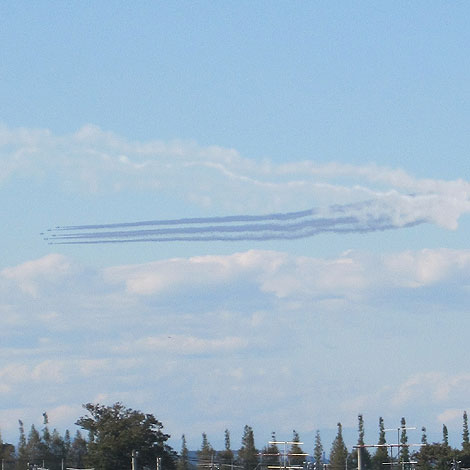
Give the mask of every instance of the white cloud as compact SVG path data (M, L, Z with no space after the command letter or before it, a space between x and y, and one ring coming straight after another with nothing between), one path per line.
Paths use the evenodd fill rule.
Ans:
M58 184L69 190L85 189L94 192L113 192L131 188L146 189L154 194L178 196L184 201L213 207L216 211L247 212L261 213L277 210L295 210L365 201L375 201L362 214L370 217L371 210L389 218L398 228L408 223L427 222L449 229L456 229L460 215L470 212L470 184L462 179L447 181L414 178L402 170L379 167L375 165L359 166L335 163L319 165L311 161L276 165L272 162L259 162L243 157L234 149L213 146L203 147L191 142L132 142L92 125L88 125L71 135L57 136L46 130L0 128L0 150L2 157L0 180L24 175L40 180L47 174L50 179L54 174Z
M142 350L147 351L159 352L165 354L180 354L184 355L193 354L198 354L232 352L246 347L248 343L247 339L239 337L226 337L213 339L207 338L200 338L192 336L178 335L170 336L154 336L138 339L135 343L135 347Z
M437 417L437 419L440 423L445 424L453 424L458 422L459 423L461 422L464 410L462 409L447 409L440 413Z
M38 296L38 290L41 284L46 280L47 283L55 283L59 282L65 277L69 275L71 271L71 264L63 255L55 254L50 254L39 259L26 262L16 267L4 268L0 273L3 278L15 281L20 289L34 297Z
M437 283L453 277L457 275L464 275L470 282L470 251L466 250L436 249L437 250L424 249L416 252L408 251L386 255L384 257L384 267L389 271L391 279L394 279L394 284L406 287L419 287Z
M114 267L105 270L105 277L108 282L115 283L124 283L128 292L141 295L151 295L184 286L198 287L211 284L218 285L234 281L241 278L254 280L263 273L275 272L282 264L285 254L264 251L250 250L251 251L225 256L202 256L185 259L180 258L139 265Z

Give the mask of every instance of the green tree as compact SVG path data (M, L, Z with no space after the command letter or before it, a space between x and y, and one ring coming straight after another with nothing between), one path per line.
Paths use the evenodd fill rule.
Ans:
M81 431L77 430L73 440L70 445L70 447L67 456L67 462L69 467L76 468L84 468L87 455L87 442L82 436Z
M426 429L423 425L422 430L421 444L422 444L419 450L413 454L412 458L417 461L417 465L420 470L431 470L431 460L429 446L426 433Z
M197 452L198 458L198 469L211 469L214 461L215 452L208 440L206 433L202 433L202 440L201 449Z
M232 464L234 460L234 454L232 450L231 451L231 446L230 433L228 429L225 429L224 436L224 450L218 453L218 457L223 469L229 468Z
M3 442L3 440L0 432L0 458L3 463L4 468L5 467L12 467L15 463L15 450L14 445Z
M400 429L401 427L400 442L401 445L400 450L400 457L399 461L403 463L405 462L409 462L410 461L410 457L408 443L408 439L406 429L406 421L404 417L402 417L401 420L401 424ZM407 464L405 468L409 468L409 464Z
M470 445L470 438L468 424L468 418L467 413L465 410L463 413L463 421L462 442L462 448L469 447Z
M46 412L44 412L43 415L43 422L44 426L42 434L42 439L45 446L48 451L51 443L51 434L48 427L49 419L48 421L48 416Z
M48 453L50 457L49 469L61 469L63 460L65 464L66 455L66 451L65 444L64 440L57 430L58 429L54 429L50 437L50 442L49 446Z
M15 449L14 445L8 443L0 442L0 456L3 462L3 467L4 465L5 470L14 468L16 463L15 454Z
M330 463L329 467L333 470L344 470L346 467L348 452L346 447L344 441L342 434L342 426L339 421L337 424L337 434L332 444L330 455Z
M243 466L244 470L253 470L258 463L258 451L255 446L254 435L253 429L249 426L245 425L240 449L238 452L238 460L240 465Z
M389 458L386 445L386 438L385 434L384 421L381 416L379 419L379 438L377 443L378 445L377 449L372 459L372 466L373 470L384 470L384 463L389 463Z
M26 447L27 443L25 434L24 425L22 420L18 420L19 426L19 435L17 463L18 468L25 468L28 459Z
M89 433L91 439L88 443L87 463L102 470L128 470L130 465L132 452L136 450L139 454L138 463L142 466L154 466L157 457L162 458L162 464L165 469L175 469L176 454L166 442L170 436L162 432L163 424L152 415L125 407L118 402L111 406L90 403L83 405L89 414L78 419L77 424Z
M423 446L417 454L417 458L418 462L424 462L424 468L435 470L449 470L451 467L452 457L450 448L441 443L434 443Z
M189 470L190 466L189 459L189 454L187 446L186 441L185 435L183 434L181 440L182 438L182 442L181 451L178 460L177 466L177 470Z
M65 460L66 466L70 466L68 464L68 460L72 442L71 441L70 432L67 428L64 435L64 448L65 456L66 462Z
M348 463L348 468L354 469L358 468L358 452L361 451L362 463L362 469L367 470L371 470L372 463L370 454L367 448L363 447L354 449L349 456ZM364 435L365 436L363 415L359 413L358 418L358 437L357 446L365 446Z
M448 447L449 446L448 435L448 430L446 425L444 424L443 423L442 432L443 436L443 440L442 441L444 446Z
M298 433L293 429L293 436L292 440L293 444L291 444L289 452L289 464L296 466L302 466L306 458L302 449L300 446L300 438Z
M461 450L459 454L459 459L461 462L461 468L470 468L470 446L468 422L467 412L465 410L463 413L463 423L462 442L462 446Z
M423 426L421 430L422 431L421 444L426 445L428 444L426 431L426 427Z
M314 454L313 452L315 470L322 470L323 464L323 446L321 440L320 432L321 431L317 430L315 435Z
M45 458L45 446L41 439L39 432L33 424L30 429L28 436L26 447L26 451L27 459L30 463L35 464L42 464L42 462Z
M271 435L271 440L269 444L263 448L262 453L262 461L266 466L270 465L272 466L276 466L280 465L280 454L279 449L275 443L277 441L275 432L273 431Z

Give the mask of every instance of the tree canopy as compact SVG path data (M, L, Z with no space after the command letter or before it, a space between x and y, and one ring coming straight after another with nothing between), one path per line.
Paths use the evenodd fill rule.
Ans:
M145 414L139 411L124 407L121 403L118 402L111 406L90 403L83 405L89 415L80 417L76 423L89 433L87 463L102 470L128 470L130 466L132 451L138 451L138 467L146 466L154 468L157 457L161 457L164 468L174 470L176 453L166 443L170 436L162 432L163 425L151 414Z
M333 470L345 470L348 454L348 453L342 434L342 425L338 421L337 426L338 430L335 438L332 444L330 455L330 468Z

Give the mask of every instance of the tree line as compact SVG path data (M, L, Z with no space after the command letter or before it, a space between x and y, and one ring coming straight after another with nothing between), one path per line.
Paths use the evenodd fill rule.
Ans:
M312 452L304 452L298 432L294 430L290 442L278 441L273 431L270 442L259 450L256 446L253 429L248 424L244 427L240 448L233 450L229 430L225 429L224 450L216 451L211 445L206 433L202 433L201 448L194 454L188 450L185 436L183 435L179 454L168 445L169 434L164 432L162 423L152 415L128 408L118 402L111 406L87 403L84 407L87 413L75 422L81 429L72 437L67 429L63 436L55 429L50 429L47 413L43 414L43 425L38 429L34 424L26 434L23 422L19 419L19 440L17 446L3 442L0 435L0 456L3 470L58 470L92 468L98 470L131 470L131 455L133 470L270 470L274 469L325 470L352 470L358 468L358 451L361 452L362 470L438 470L470 470L470 444L467 412L462 415L462 443L460 448L453 448L449 443L447 426L443 425L441 442L428 442L425 426L421 430L421 442L417 447L408 443L406 420L402 418L397 430L399 443L387 444L384 420L379 418L377 444L364 442L364 422L362 414L358 414L358 440L353 449L348 451L343 438L341 423L337 423L337 433L331 445L329 455L325 454L320 432L316 431Z

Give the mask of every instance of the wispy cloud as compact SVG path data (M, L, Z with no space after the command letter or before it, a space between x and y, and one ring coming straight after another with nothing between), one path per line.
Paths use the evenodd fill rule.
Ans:
M148 240L220 240L296 238L327 232L344 233L391 229L429 222L447 229L456 229L460 216L470 211L470 183L461 179L450 181L415 178L402 170L379 167L375 165L357 166L337 163L319 164L313 160L279 164L267 161L260 162L243 157L236 150L214 146L203 147L191 142L133 142L89 124L72 135L57 136L46 130L0 128L0 151L2 155L2 170L0 182L16 175L41 180L47 175L49 180L55 176L58 185L71 190L99 192L114 192L129 188L145 188L151 194L176 198L191 204L211 207L214 213L224 213L233 217L207 217L196 220L180 219L178 214L171 220L127 221L110 225L95 220L77 221L77 225L89 224L89 232L81 231L54 232L52 238L66 242L80 242Z

